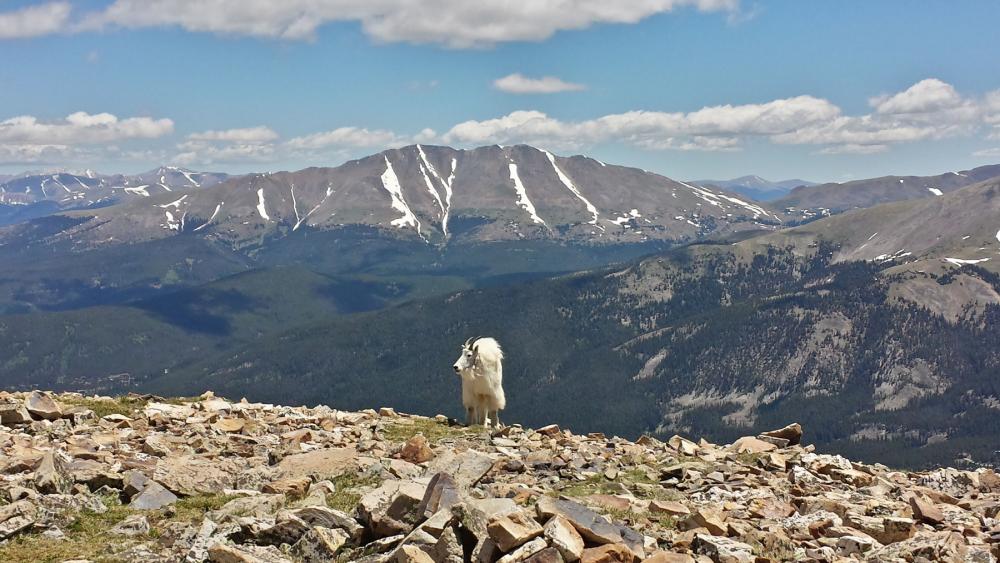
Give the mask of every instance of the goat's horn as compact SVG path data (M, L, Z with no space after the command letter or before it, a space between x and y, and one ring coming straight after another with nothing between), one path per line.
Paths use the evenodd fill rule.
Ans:
M469 347L471 344L473 340L473 338L470 338L465 342L464 347Z
M472 340L473 346L481 339L484 338L481 336L477 336L476 338Z

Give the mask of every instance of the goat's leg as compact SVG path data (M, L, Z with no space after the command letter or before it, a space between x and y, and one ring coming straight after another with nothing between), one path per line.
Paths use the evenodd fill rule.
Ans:
M477 409L474 407L466 407L466 426L474 426L477 422L478 416Z
M504 427L499 417L499 410L493 410L493 420L494 428L498 430L502 429Z

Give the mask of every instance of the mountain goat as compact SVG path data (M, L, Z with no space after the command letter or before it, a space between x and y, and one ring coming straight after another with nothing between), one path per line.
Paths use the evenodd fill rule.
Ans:
M460 375L462 382L462 401L466 411L466 421L469 426L478 424L500 426L499 412L505 408L506 400L502 385L502 367L503 353L498 342L493 338L477 338L467 340L462 347L461 355L452 367Z

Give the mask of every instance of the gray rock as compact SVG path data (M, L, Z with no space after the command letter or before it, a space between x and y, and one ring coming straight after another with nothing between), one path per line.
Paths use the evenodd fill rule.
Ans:
M31 422L32 420L30 413L25 407L23 402L19 402L0 403L0 424L8 425L23 424Z
M341 548L351 539L346 532L338 528L333 529L321 526L315 526L304 534L292 547L292 552L300 558L305 563L325 563L333 560Z
M36 470L34 482L36 489L43 494L54 494L67 492L72 486L72 480L66 475L63 462L52 450L45 453L39 466Z
M320 507L313 506L296 509L290 512L312 526L319 526L334 529L338 529L344 531L351 540L355 542L359 540L364 532L364 527L360 524L352 517L344 512L326 507Z
M38 515L38 511L35 505L29 501L25 500L21 500L8 505L0 506L0 540L5 540L15 535L32 527L35 522Z
M735 563L750 563L754 562L753 548L749 545L730 538L714 536L706 534L696 534L693 546L696 553L706 555L716 562Z
M177 496L155 481L148 481L144 489L132 498L129 506L138 510L156 510L172 504L178 500Z
M147 535L151 529L150 525L146 517L142 515L130 515L111 529L110 532L117 535L130 536L138 536Z

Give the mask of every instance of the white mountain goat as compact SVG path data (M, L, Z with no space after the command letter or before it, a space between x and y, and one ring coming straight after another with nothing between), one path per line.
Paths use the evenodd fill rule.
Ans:
M498 342L493 338L476 338L467 340L463 346L461 355L453 366L456 372L460 375L462 382L462 401L466 411L466 421L469 426L479 424L500 427L499 412L505 408L506 400L502 385L502 367L503 353Z

